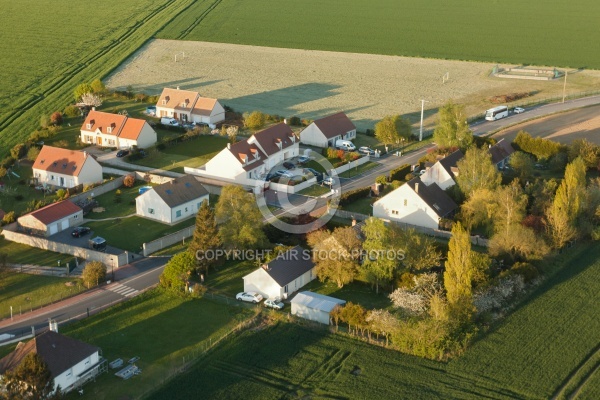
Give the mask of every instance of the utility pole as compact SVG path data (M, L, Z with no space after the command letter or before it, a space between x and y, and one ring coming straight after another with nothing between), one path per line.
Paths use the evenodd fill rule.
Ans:
M421 110L420 128L419 135L419 141L422 141L423 137L423 126L424 108L424 104L429 101L427 101L422 99L421 100L422 105Z
M565 101L566 91L566 87L568 72L569 71L565 70L565 76L563 90L563 94L562 103L566 102Z

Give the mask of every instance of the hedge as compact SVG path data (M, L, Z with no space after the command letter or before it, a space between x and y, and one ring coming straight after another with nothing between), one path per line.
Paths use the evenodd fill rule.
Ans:
M361 188L342 193L341 197L340 195L339 206L344 206L349 204L359 199L365 198L369 195L371 191L371 186Z
M538 137L533 137L528 133L524 131L520 131L515 139L513 143L517 150L520 150L534 155L539 160L548 159L562 151L566 150L565 146L550 140Z
M390 171L389 176L389 181L402 180L404 180L407 174L411 173L411 165L409 164L404 164L397 168Z

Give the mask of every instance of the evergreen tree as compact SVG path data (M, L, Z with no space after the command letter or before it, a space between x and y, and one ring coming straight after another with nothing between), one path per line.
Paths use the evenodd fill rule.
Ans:
M217 261L215 257L207 256L206 250L215 250L219 248L221 243L219 238L217 226L213 210L209 206L208 201L204 200L198 212L196 218L195 230L191 241L187 249L196 259L197 268L207 274L210 267L214 265Z
M60 398L60 390L54 391L54 382L47 364L37 353L31 353L24 357L20 364L12 371L7 371L4 376L5 392L2 394L8 399L23 399L27 398L36 399L53 399Z

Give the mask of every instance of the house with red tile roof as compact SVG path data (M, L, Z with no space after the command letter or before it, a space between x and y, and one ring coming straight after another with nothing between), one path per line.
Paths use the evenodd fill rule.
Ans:
M237 183L242 185L253 184L247 180L263 180L272 169L283 162L299 155L299 142L290 127L284 123L279 123L256 133L247 139L228 146L211 159L204 167L206 172L205 176L211 176L217 179L223 179L232 183Z
M225 120L225 111L223 107L217 99L202 97L198 92L182 90L177 87L176 89L168 88L164 88L156 105L156 117L169 117L174 118L184 123L202 123L206 124L212 128L216 128L216 124Z
M300 133L300 142L304 144L323 148L335 146L337 140L352 140L356 138L356 127L343 111L317 120L313 122Z
M54 234L79 225L83 222L83 210L69 200L65 200L60 202L54 203L22 216L17 219L17 225L20 230L25 231L29 233L46 236L50 236Z
M135 146L142 148L147 148L155 144L157 140L157 135L153 128L146 121L142 119L131 118L124 115L108 113L92 110L87 116L81 128L81 134L80 138L83 143L105 147L114 147L120 149L129 149Z
M88 152L59 148L45 145L43 146L32 167L33 171L33 177L36 178L38 183L46 186L64 188L71 188L81 184L83 185L102 182L102 168L98 162Z

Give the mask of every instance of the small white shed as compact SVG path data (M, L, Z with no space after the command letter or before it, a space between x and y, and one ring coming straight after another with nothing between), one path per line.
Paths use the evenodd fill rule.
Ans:
M320 294L307 291L304 291L297 294L291 301L291 306L292 314L308 320L316 321L324 324L329 325L330 321L330 313L336 305L342 305L346 303L346 301L327 296Z

